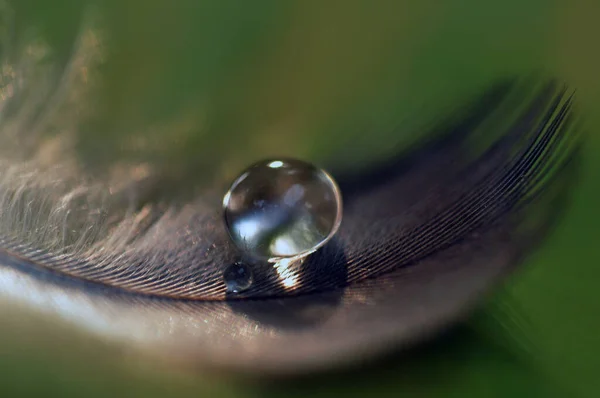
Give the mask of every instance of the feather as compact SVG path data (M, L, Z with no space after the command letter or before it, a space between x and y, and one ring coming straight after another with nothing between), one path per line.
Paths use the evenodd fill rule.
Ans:
M208 190L184 205L135 204L132 193L112 195L110 185L91 185L56 168L36 169L34 161L18 164L3 163L0 176L0 276L3 295L39 305L64 317L79 314L78 323L101 335L116 336L129 343L183 360L237 368L283 372L329 366L357 357L367 349L373 353L422 339L464 314L491 285L519 263L556 221L557 210L565 207L563 198L576 177L581 136L573 126L573 95L552 81L535 87L535 95L512 82L497 85L465 108L456 124L446 122L417 147L358 175L336 174L346 203L342 227L332 242L300 263L254 265L254 284L242 294L228 295L222 277L224 269L239 258L223 227L219 196ZM510 120L483 149L473 146L489 118L495 114Z
M9 34L14 31L12 12L3 12L2 67L0 74L0 299L13 303L21 303L74 324L103 339L193 365L218 366L252 372L293 373L329 367L424 340L466 315L489 289L511 271L541 242L567 206L571 186L577 181L583 138L573 114L574 93L556 82L542 79L503 80L429 130L418 135L424 138L412 147L398 148L394 157L349 173L332 165L331 171L340 186L345 203L343 221L335 239L304 260L252 264L254 284L240 294L227 294L223 271L235 261L246 261L230 243L221 214L222 180L197 189L185 196L156 194L173 188L169 173L162 173L155 164L111 161L111 173L90 173L78 158L77 144L93 111L96 80L91 78L106 55L93 14L85 15L76 39L61 53L46 61L51 46L42 41L18 42ZM402 127L388 136L406 134Z

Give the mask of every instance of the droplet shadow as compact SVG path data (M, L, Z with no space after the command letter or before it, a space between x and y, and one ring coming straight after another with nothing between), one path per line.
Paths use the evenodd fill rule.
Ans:
M304 330L318 325L327 320L341 304L341 300L348 277L347 263L342 246L335 238L326 245L316 252L307 257L296 269L291 271L291 275L296 278L299 284L308 284L311 288L309 294L293 295L293 285L283 290L281 295L262 298L238 300L235 293L227 293L226 301L231 310L267 326L283 330ZM269 276L255 274L255 279L262 280L279 277L281 284L285 282L281 276L275 276L277 270L275 266L267 267L257 267L257 273L271 273Z

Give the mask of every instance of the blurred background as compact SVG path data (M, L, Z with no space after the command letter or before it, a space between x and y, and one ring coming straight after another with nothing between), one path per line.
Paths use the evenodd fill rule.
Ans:
M342 371L294 380L253 380L225 374L184 373L125 354L54 319L14 306L1 305L0 352L0 385L5 396L220 396L241 397L264 396L541 396L596 396L600 391L600 329L598 289L600 254L596 241L600 212L595 200L600 193L600 78L600 55L597 50L599 3L581 0L433 1L323 1L131 0L94 2L81 0L0 0L1 77L0 92L3 100L11 96L11 85L19 77L15 70L27 71L26 97L39 99L22 113L2 108L5 135L27 128L27 135L14 135L15 145L0 149L5 156L36 156L50 163L65 159L91 175L110 180L157 171L166 183L157 195L182 196L229 179L256 159L272 156L295 156L338 170L356 169L392 155L396 147L413 143L431 122L502 77L525 75L541 70L565 80L577 89L578 107L590 132L582 180L578 183L568 213L546 242L504 286L491 294L474 316L428 346ZM40 110L43 104L57 104L49 112Z

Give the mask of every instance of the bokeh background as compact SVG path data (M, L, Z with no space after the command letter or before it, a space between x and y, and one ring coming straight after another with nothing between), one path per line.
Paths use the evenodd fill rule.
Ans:
M592 397L600 395L600 292L600 250L597 243L600 208L596 203L600 190L600 88L598 47L600 3L580 0L434 1L324 1L130 0L94 2L81 0L0 0L4 97L11 74L5 67L23 61L34 77L30 89L46 102L57 101L56 129L46 129L21 145L33 147L67 133L69 154L90 174L109 178L139 163L163 173L168 184L160 195L183 195L229 178L259 157L291 155L339 169L358 168L391 155L395 147L412 143L438 117L502 77L541 71L558 76L577 89L578 107L589 133L582 176L572 194L571 207L550 237L503 286L491 294L472 317L427 346L340 371L293 380L255 380L233 375L175 371L167 364L155 364L90 337L61 322L23 308L2 305L0 336L0 387L4 396L146 396L380 396Z

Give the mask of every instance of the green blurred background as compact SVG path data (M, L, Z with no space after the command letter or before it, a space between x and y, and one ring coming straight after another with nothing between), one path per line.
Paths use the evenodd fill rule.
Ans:
M38 78L59 76L79 56L69 94L62 95L55 128L45 128L39 142L71 129L75 137L73 155L89 173L110 176L127 165L143 164L166 174L170 193L200 188L228 178L259 157L291 155L339 168L363 167L370 161L391 155L392 145L409 143L435 119L498 78L540 69L562 77L578 89L579 107L590 133L582 179L573 193L571 208L548 240L506 284L491 295L473 317L429 346L335 373L284 381L251 380L237 376L175 371L169 365L152 363L91 338L61 323L24 309L3 305L0 338L0 386L3 396L144 396L377 396L594 397L600 395L600 292L600 251L596 242L600 211L595 200L600 193L600 135L594 130L600 126L600 57L596 42L600 34L600 3L580 0L436 1L336 1L126 0L111 2L18 0L2 2L4 37L12 37L12 54L26 53L33 45L43 49L31 73ZM2 60L12 62L4 44Z

